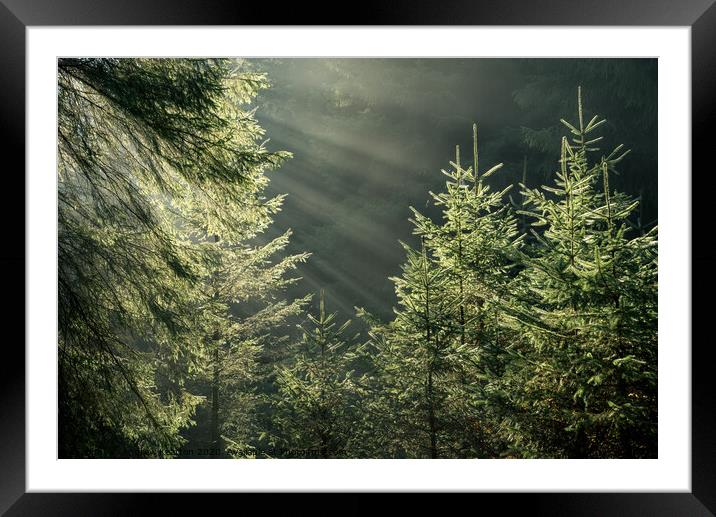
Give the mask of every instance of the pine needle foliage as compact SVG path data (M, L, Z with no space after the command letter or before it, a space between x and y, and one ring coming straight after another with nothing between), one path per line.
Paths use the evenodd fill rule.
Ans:
M530 208L524 213L531 219L537 244L521 257L525 266L512 283L513 305L507 312L522 343L514 348L520 358L512 365L511 396L515 404L514 419L507 425L518 448L527 456L584 457L655 457L656 451L657 287L657 228L643 235L631 236L629 219L639 202L609 188L609 177L617 172L616 165L629 153L620 146L596 160L591 157L600 151L596 144L602 139L593 132L606 121L596 116L584 123L580 88L576 123L563 122L571 136L562 138L560 164L553 186L523 190Z
M336 319L337 313L327 313L324 293L321 289L317 315L307 314L307 321L299 326L303 337L295 346L290 364L277 366L274 423L277 432L272 436L265 436L276 456L289 457L312 457L325 459L352 457L354 430L354 423L358 418L358 404L361 392L362 378L354 371L359 352L355 344L355 337L345 335L351 324L350 319L339 325Z
M364 343L329 311L321 290L316 314L305 314L312 296L290 297L308 253L287 254L291 230L269 240L265 237L284 196L267 197L268 174L291 155L269 150L251 104L267 78L227 59L62 59L58 61L58 315L60 457L175 457L188 442L218 457L397 458L651 458L657 453L657 354L658 226L647 230L632 223L640 200L614 190L612 181L628 152L621 146L603 154L599 129L607 122L597 115L586 121L579 87L574 121L560 120L565 129L552 182L537 188L527 188L527 161L524 157L519 205L509 199L510 187L492 190L490 177L503 167L481 168L476 124L473 128L472 164L466 166L457 146L441 192L429 192L435 219L411 207L413 231L420 245L402 244L406 256L399 275L391 278L397 300L392 320L385 322L358 308L369 338Z
M265 172L280 165L290 154L269 152L261 142L263 132L248 105L259 89L268 86L264 75L242 71L233 61L198 59L64 59L58 60L58 190L59 424L61 457L172 457L183 442L178 431L192 423L192 415L204 397L188 389L186 384L208 368L213 333L225 341L233 338L227 311L229 300L259 295L282 285L280 278L305 257L297 256L268 267L265 257L283 249L285 238L257 250L248 242L266 229L283 198L266 199L262 193L268 182Z
M491 376L500 374L501 354L498 330L495 323L496 309L504 293L513 263L514 251L520 244L516 218L502 201L508 190L493 192L484 180L502 167L501 163L479 173L477 126L473 126L473 166L466 169L461 166L459 146L450 171L441 171L448 179L443 192L430 194L435 206L442 210L442 222L435 222L412 207L414 234L420 237L422 244L420 252L406 247L407 260L401 276L393 279L398 299L395 320L387 326L373 328L373 343L377 350L378 381L385 401L378 413L399 415L390 434L401 444L392 451L406 456L429 457L475 457L492 455L497 444L493 443L485 411L487 395L485 390Z
M576 122L561 121L570 134L561 141L561 155L553 184L531 189L522 184L522 201L515 214L505 200L509 189L492 192L483 180L500 168L500 164L480 174L477 147L477 132L474 126L473 166L463 169L458 148L443 192L431 194L434 204L443 210L439 223L413 209L414 232L422 239L420 251L405 246L407 260L401 276L393 279L398 299L394 320L385 325L362 313L371 326L372 360L375 368L371 378L368 433L375 438L374 454L383 457L556 457L576 458L655 457L656 451L657 291L657 228L637 236L630 221L639 201L610 188L610 179L628 153L620 146L599 157L597 129L605 123L598 115L585 122L579 88Z

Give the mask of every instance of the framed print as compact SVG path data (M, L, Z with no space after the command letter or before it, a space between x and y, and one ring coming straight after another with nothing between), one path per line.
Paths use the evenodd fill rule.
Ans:
M604 3L453 3L450 7L390 5L357 14L347 27L308 9L298 18L257 5L152 2L129 10L106 2L3 2L4 120L9 151L25 147L22 208L4 204L9 222L25 213L25 226L7 224L6 271L25 270L24 301L6 311L7 329L25 314L24 350L3 363L2 507L10 515L140 511L146 500L132 492L231 492L466 492L544 513L710 515L716 508L710 347L692 331L710 305L692 294L710 291L711 256L706 228L709 187L690 172L709 168L716 9L710 2ZM20 275L8 274L9 283L20 290Z

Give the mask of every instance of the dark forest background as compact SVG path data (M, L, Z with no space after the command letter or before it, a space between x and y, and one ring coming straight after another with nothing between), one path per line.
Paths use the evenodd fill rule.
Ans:
M530 188L549 183L560 151L561 117L570 117L576 110L576 87L582 85L586 118L598 113L608 121L601 129L606 142L633 150L613 181L615 188L642 199L638 215L646 227L657 219L657 61L651 59L252 59L247 62L255 69L267 72L272 87L258 94L256 116L270 137L269 148L292 151L293 156L271 180L270 192L289 194L268 235L275 237L290 227L294 233L287 251L298 253L310 249L314 256L299 268L304 279L295 294L325 288L327 300L345 315L353 314L355 306L363 307L384 318L390 318L395 300L394 288L387 278L398 273L404 252L398 240L416 244L411 230L409 205L429 212L429 191L439 191L445 180L440 171L453 156L455 144L471 150L472 123L479 123L481 154L487 163L505 162L504 169L490 180L496 189L522 181L524 162L526 158L526 183Z

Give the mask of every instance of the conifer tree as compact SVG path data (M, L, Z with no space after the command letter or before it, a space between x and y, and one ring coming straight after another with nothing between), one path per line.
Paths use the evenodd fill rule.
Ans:
M512 284L514 306L508 313L514 323L514 329L524 340L513 350L517 358L511 366L509 390L515 406L505 425L510 429L514 447L526 456L589 457L654 457L656 449L656 418L657 284L656 228L642 236L631 237L629 219L638 203L626 195L610 191L609 178L626 154L620 146L596 162L590 159L601 139L592 132L606 121L595 116L585 124L580 88L578 98L577 124L562 121L573 137L562 139L560 165L554 186L524 190L530 209L526 212L541 233L534 231L535 247L523 256L525 267Z
M214 284L214 267L231 264L233 253L248 253L246 243L265 229L280 206L281 198L265 199L261 193L268 181L265 172L278 166L289 154L269 152L259 140L264 134L247 105L267 81L261 74L243 72L230 60L182 59L63 59L58 60L58 166L59 428L61 457L173 456L183 441L178 431L189 424L202 395L189 389L188 383L204 371L210 356L212 335L225 340L226 297L213 295L236 286Z
M448 271L439 266L422 244L420 252L403 243L407 256L402 275L393 279L398 299L394 320L387 324L373 323L370 334L375 368L370 406L370 412L378 427L372 433L380 456L437 458L446 456L445 436L448 431L445 402L449 385L448 374L456 369L454 352L460 329L454 318L460 299L447 297Z
M477 127L473 125L473 167L462 169L458 145L452 171L443 171L448 178L445 191L431 194L435 206L442 209L442 222L436 223L413 208L415 231L435 259L435 267L444 274L443 283L433 293L447 307L454 303L454 312L447 314L443 327L454 329L454 335L445 336L444 348L449 351L451 365L444 377L444 396L443 427L449 435L444 437L445 453L452 456L478 456L493 455L496 444L492 443L492 433L485 409L488 395L485 390L491 378L500 374L503 353L496 324L497 303L503 295L513 258L512 248L519 245L516 221L503 200L508 189L492 192L484 180L501 168L499 164L481 173L479 169Z
M355 338L346 338L345 334L351 323L349 319L339 326L336 321L337 313L326 313L324 290L320 291L318 316L308 314L306 323L299 326L303 336L295 349L290 365L278 366L276 373L277 392L274 401L275 406L274 421L276 436L267 437L276 449L279 456L326 458L352 457L353 442L355 435L354 424L358 418L358 408L362 379L354 370L358 352L352 342Z
M476 124L473 128L473 164L465 169L458 145L443 191L429 194L441 217L438 221L411 207L416 247L402 243L406 257L399 276L392 278L397 299L393 321L382 323L363 310L357 312L370 329L364 347L326 308L322 290L316 315L307 314L297 343L288 332L312 297L292 298L285 293L298 279L293 274L309 254L286 255L290 230L272 240L264 238L284 197L266 198L267 172L280 166L290 153L268 151L250 103L267 82L263 75L247 71L238 62L220 59L62 59L58 60L58 153L59 457L173 457L187 441L221 457L388 457L401 458L502 457L637 458L656 457L657 287L657 229L641 227L638 200L613 189L614 174L627 153L621 146L602 156L596 131L606 122L596 115L587 121L578 88L576 122L561 121L570 134L562 139L554 184L528 189L526 156L517 214L505 201L509 188L493 191L487 181L503 164L481 171Z
M442 171L448 178L445 191L431 194L435 206L442 209L442 222L436 222L412 208L414 233L420 237L422 244L419 252L405 246L408 259L401 277L393 279L399 303L394 321L387 325L372 324L372 341L377 350L375 361L378 383L377 396L371 407L376 414L394 428L389 433L400 442L388 454L431 457L491 456L496 448L485 409L488 395L486 389L492 376L500 375L501 351L495 322L497 302L503 294L513 257L512 248L519 245L516 220L502 200L508 190L493 192L483 181L503 165L497 165L480 174L478 157L477 126L473 126L473 166L463 170L458 146L452 171ZM389 415L400 415L398 421Z
M290 319L299 315L311 296L287 301L283 296L285 289L300 278L287 276L308 257L306 253L288 256L275 260L275 256L282 253L288 243L290 230L283 235L261 246L240 243L230 246L224 244L216 249L216 262L207 281L207 289L212 301L209 327L204 330L209 357L205 374L206 393L210 414L208 419L209 441L206 445L212 456L222 456L227 452L236 458L253 455L255 438L260 433L257 416L262 399L257 390L265 375L261 366L265 346L282 337L280 328L285 328Z

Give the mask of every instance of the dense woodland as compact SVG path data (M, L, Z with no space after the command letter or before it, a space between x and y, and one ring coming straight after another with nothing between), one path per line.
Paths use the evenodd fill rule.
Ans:
M586 109L592 92L572 83L573 113L553 113L561 129L522 130L521 138L551 154L549 174L529 182L527 156L506 156L501 163L484 163L482 125L465 124L472 145L455 145L425 206L403 207L412 233L403 240L400 273L383 281L395 291L391 314L360 306L339 313L320 287L314 294L302 284L301 269L331 244L295 251L290 230L276 227L286 197L272 192L268 179L292 157L290 152L272 150L257 117L257 101L269 85L267 75L240 61L221 59L59 59L58 66L58 284L59 457L92 458L640 458L657 456L657 226L644 223L640 197L616 189L630 151L599 136L608 122ZM516 164L519 181L499 180L504 174Z

